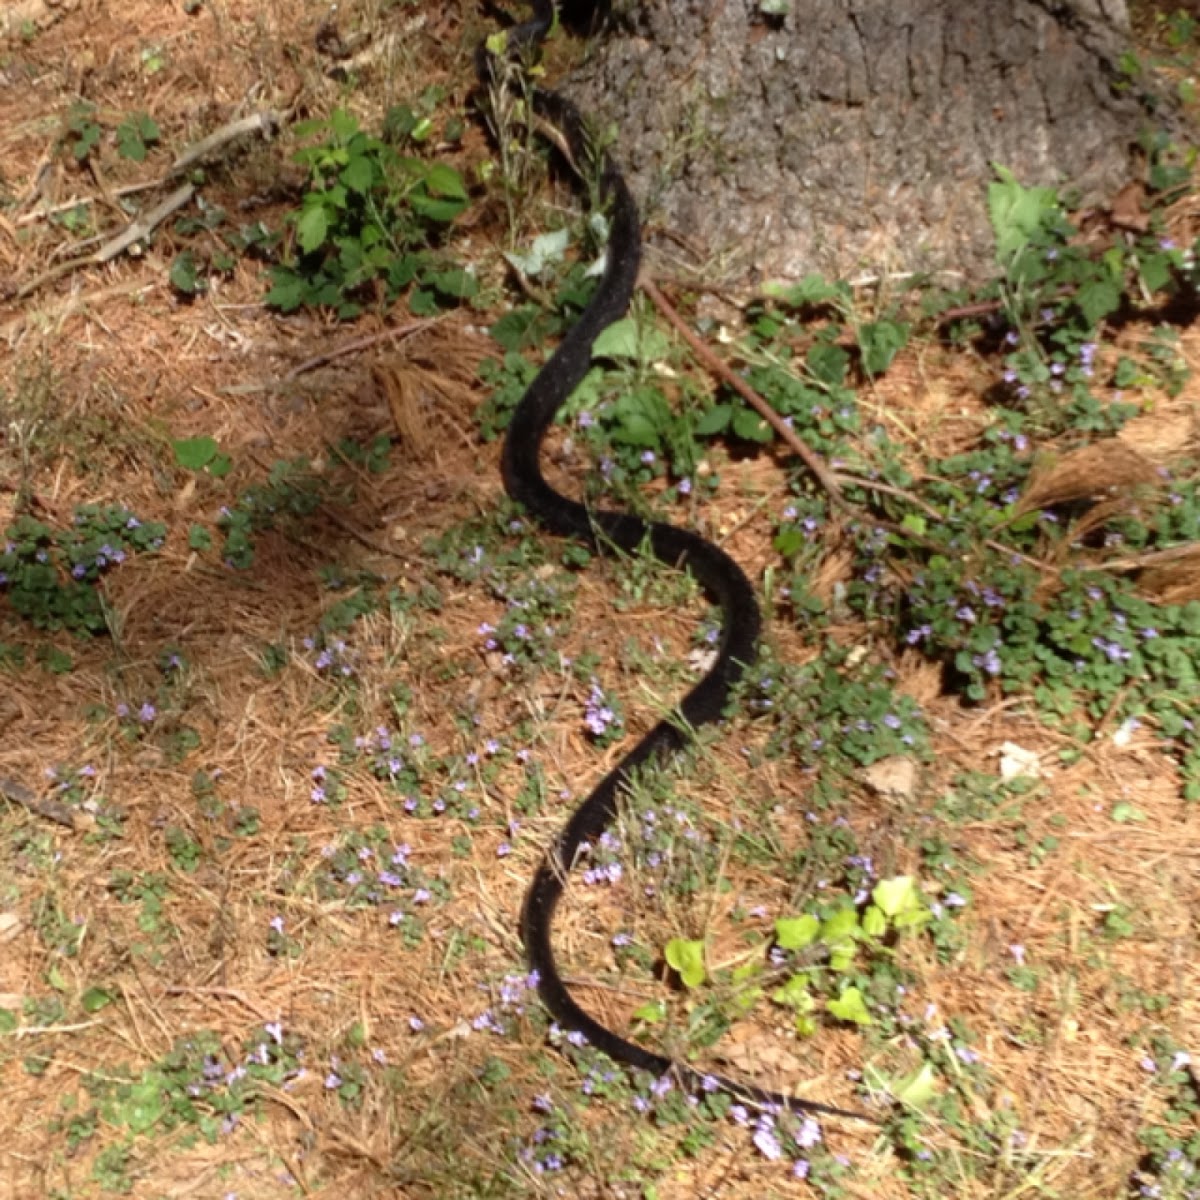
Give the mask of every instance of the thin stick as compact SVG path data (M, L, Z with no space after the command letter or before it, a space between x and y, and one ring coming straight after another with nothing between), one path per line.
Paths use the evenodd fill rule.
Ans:
M404 340L433 326L440 318L429 318L411 322L407 324L375 334L349 340L334 348L308 358L290 370L284 377L285 381L290 381L311 370L342 357L367 349L382 342Z
M71 809L57 801L50 799L41 799L28 789L11 779L0 777L0 796L25 808L36 815L44 817L72 829L75 829L75 818Z
M195 196L196 188L192 183L182 185L142 217L137 218L123 231L100 248L94 256L95 262L102 264L111 260L135 243L146 239L151 232L168 217L188 203Z
M22 286L16 293L16 299L22 299L61 276L89 266L103 265L139 241L143 240L166 218L190 201L195 194L196 188L190 182L180 187L143 217L136 218L118 235L94 253L63 262L42 273Z
M162 186L213 151L246 134L261 131L264 137L272 137L283 120L280 114L270 110L262 110L228 123L181 151L165 175L157 179L120 186L109 190L111 198L120 199ZM91 205L108 198L90 195L75 197L55 204L42 206L17 218L15 224L19 227L35 223L82 205Z
M85 205L96 204L102 198L95 196L79 196L51 205L40 207L17 218L16 225L21 227L41 221L58 214ZM118 199L160 187L162 182L159 178L143 182L126 185L112 189L111 195Z
M895 497L940 522L945 518L938 509L907 491L878 481L832 471L797 435L768 402L699 339L653 282L643 277L638 285L684 339L697 357L714 375L726 382L770 425L790 449L794 451L829 496L832 503L849 516L870 521L874 526L941 554L946 548L888 519L862 513L846 499L841 486L851 486ZM983 544L998 552L1018 558L1046 573L1057 575L1060 569L1024 554L993 539L985 539Z
M1194 541L1156 551L1150 551L1143 554L1117 559L1096 565L1094 569L1106 571L1121 572L1138 570L1146 567L1164 564L1193 557L1200 553L1200 542Z
M655 306L684 339L698 359L712 372L731 386L775 431L789 448L793 450L827 493L834 504L845 512L853 514L854 509L842 492L837 479L825 464L795 433L769 404L748 384L734 372L699 339L653 282L643 277L638 284Z
M259 132L266 138L271 138L283 121L280 114L270 110L261 110L226 124L199 141L184 149L177 157L172 165L168 178L179 174L211 152L248 133Z

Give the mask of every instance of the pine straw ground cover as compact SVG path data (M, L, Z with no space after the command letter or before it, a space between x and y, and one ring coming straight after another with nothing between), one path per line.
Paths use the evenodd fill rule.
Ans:
M589 561L539 535L502 501L495 444L480 438L523 376L484 330L514 303L497 249L563 221L539 205L509 229L501 182L473 186L447 247L482 281L475 297L348 322L265 308L262 265L206 229L165 223L143 252L47 275L125 225L116 189L164 175L172 155L257 105L308 117L348 104L368 129L388 106L422 97L442 132L463 107L482 23L441 5L345 5L340 28L372 36L338 46L317 3L79 4L23 11L2 63L0 263L5 277L0 512L11 542L80 568L80 585L10 557L0 616L0 1112L0 1196L577 1196L1195 1196L1200 835L1188 675L1195 572L1197 336L1189 325L1169 344L1153 317L1126 319L1069 369L1110 381L1123 371L1132 411L1119 430L997 421L998 352L921 335L847 399L863 420L812 432L823 452L884 461L897 492L928 485L905 544L833 512L783 455L685 439L674 461L703 456L670 476L618 441L616 464L654 507L716 535L762 585L771 616L767 655L731 722L635 795L620 828L573 884L558 938L579 996L613 1024L727 1072L877 1114L885 1126L766 1122L715 1094L689 1099L666 1082L629 1077L548 1029L524 971L514 918L538 854L587 787L685 687L702 657L712 617L686 580L643 561ZM966 594L947 609L921 542L939 535L934 513L971 509L949 473L987 494L981 471L954 459L984 447L1015 479L1038 579L1003 570L979 583L976 608L1016 614L1000 645L969 642ZM205 203L277 229L306 186L287 130L278 143L239 143L201 183ZM1070 592L1085 680L1047 681L1048 612ZM769 382L783 344L812 351L806 323L778 316L747 335L745 360ZM588 416L578 412L551 454L565 490L599 477ZM493 151L470 120L431 148L471 179ZM1156 637L1183 658L1151 693L1122 666ZM711 386L674 347L671 399L713 411ZM697 986L667 985L657 965L672 938L681 964L704 942ZM890 884L902 901L882 938L857 923ZM1167 220L1180 246L1195 238L1195 201L1179 197ZM367 55L342 81L313 45ZM1012 387L1053 394L1014 358ZM839 942L828 924L856 912Z

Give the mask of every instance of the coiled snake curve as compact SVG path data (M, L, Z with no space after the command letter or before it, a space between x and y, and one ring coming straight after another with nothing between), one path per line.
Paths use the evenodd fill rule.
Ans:
M717 1086L747 1103L868 1121L862 1114L700 1072L620 1036L582 1009L559 973L552 944L553 917L578 853L610 827L617 814L619 796L639 767L677 752L686 742L689 730L719 718L732 688L754 658L762 620L755 593L742 568L721 549L694 532L621 512L591 509L555 490L543 475L539 461L542 441L557 411L589 369L592 345L601 332L625 313L636 283L642 246L637 208L621 172L606 153L597 161L588 144L582 116L570 100L537 87L531 92L536 113L557 130L576 164L592 159L598 168L600 198L608 207L610 237L603 276L588 305L527 389L511 420L501 456L505 491L551 533L581 540L600 552L633 552L647 546L660 562L687 569L721 608L724 621L714 663L677 706L681 721L659 721L577 807L537 869L525 898L520 923L521 935L543 1004L562 1027L583 1034L589 1043L617 1061L659 1076L669 1073L689 1089ZM533 18L507 30L507 51L528 52L543 40L554 21L554 0L532 0ZM497 68L485 52L479 57L484 74Z

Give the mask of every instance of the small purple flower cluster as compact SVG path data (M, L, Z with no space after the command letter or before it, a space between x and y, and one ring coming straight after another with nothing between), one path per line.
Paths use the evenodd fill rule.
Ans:
M587 858L589 865L580 871L580 880L585 884L591 885L616 884L624 877L624 868L620 860L623 847L620 838L610 830L605 830L595 843L583 842L579 849L580 858Z
M325 785L328 777L328 770L323 764L319 764L311 770L312 787L310 793L310 798L313 803L322 804L326 802L328 797Z
M855 889L854 903L856 907L860 907L866 903L869 898L872 884L879 878L871 855L851 854L844 859L850 886Z
M86 559L75 562L71 568L71 574L74 579L81 580L91 577L111 566L120 564L125 561L127 556L125 551L119 547L113 547L109 542L104 542L100 547L96 548L93 554Z
M366 844L359 835L350 835L340 846L326 845L321 850L322 863L316 881L319 896L326 899L340 898L349 907L389 907L388 924L394 927L402 927L409 933L417 933L413 911L431 902L437 885L411 863L412 847L405 842L390 847ZM394 907L398 901L397 892L408 888L406 907Z
M524 974L510 973L504 976L499 985L497 1002L479 1013L471 1021L472 1029L478 1032L491 1032L501 1036L510 1033L511 1019L525 1014L529 993L536 993L539 982L537 970Z
M538 1127L531 1136L529 1142L518 1151L518 1158L536 1174L560 1171L566 1164L565 1154L558 1144L563 1138L562 1120L550 1095L542 1094L534 1097L532 1104L533 1110L551 1119Z
M350 678L356 673L352 660L354 653L343 639L337 638L327 642L323 635L319 638L305 637L302 642L303 648L313 656L312 665L319 673L327 673L333 677Z
M225 1135L232 1133L239 1123L239 1110L236 1106L243 1100L250 1102L256 1093L258 1080L266 1080L285 1090L290 1090L308 1074L303 1064L304 1051L286 1036L281 1022L265 1022L260 1034L251 1039L240 1062L230 1062L224 1051L216 1048L204 1052L200 1060L198 1076L184 1086L191 1099L212 1101L220 1095L219 1108L227 1112L219 1131Z
M490 653L499 653L502 666L513 666L519 663L535 665L549 660L558 631L545 617L569 611L570 596L566 594L571 585L564 582L567 577L545 578L536 576L522 580L519 590L510 590L497 579L493 586L505 598L506 608L496 623L483 620L477 628L477 633L483 640L483 648Z
M810 1116L800 1116L784 1112L777 1108L764 1110L752 1115L745 1105L734 1103L729 1110L730 1119L736 1124L750 1131L752 1142L761 1155L771 1161L778 1161L787 1156L792 1157L811 1150L822 1142L822 1131L816 1119ZM807 1158L799 1157L793 1160L793 1176L806 1179L812 1166Z
M585 724L592 737L603 742L611 741L622 734L624 729L622 716L613 707L597 679L593 677L590 682L589 696L585 708Z
M144 701L137 710L136 717L138 722L143 725L147 725L153 722L157 716L157 711L154 705L148 701ZM115 707L115 714L119 720L125 721L130 719L133 714L129 705L120 701Z
M367 758L368 769L375 778L390 784L399 791L408 792L418 786L424 764L424 737L414 732L405 736L399 732L394 732L384 725L380 725L368 734L355 736L353 743L354 749Z

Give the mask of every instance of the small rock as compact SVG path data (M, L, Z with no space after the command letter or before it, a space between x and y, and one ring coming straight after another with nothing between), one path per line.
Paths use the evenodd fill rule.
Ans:
M879 760L863 770L862 777L867 786L884 798L898 800L906 800L911 798L915 791L917 769L914 760L903 756L890 756Z
M1000 748L1000 760L999 765L1001 778L1006 781L1022 777L1037 779L1042 776L1042 770L1039 755L1034 751L1028 750L1012 742L1004 742Z

